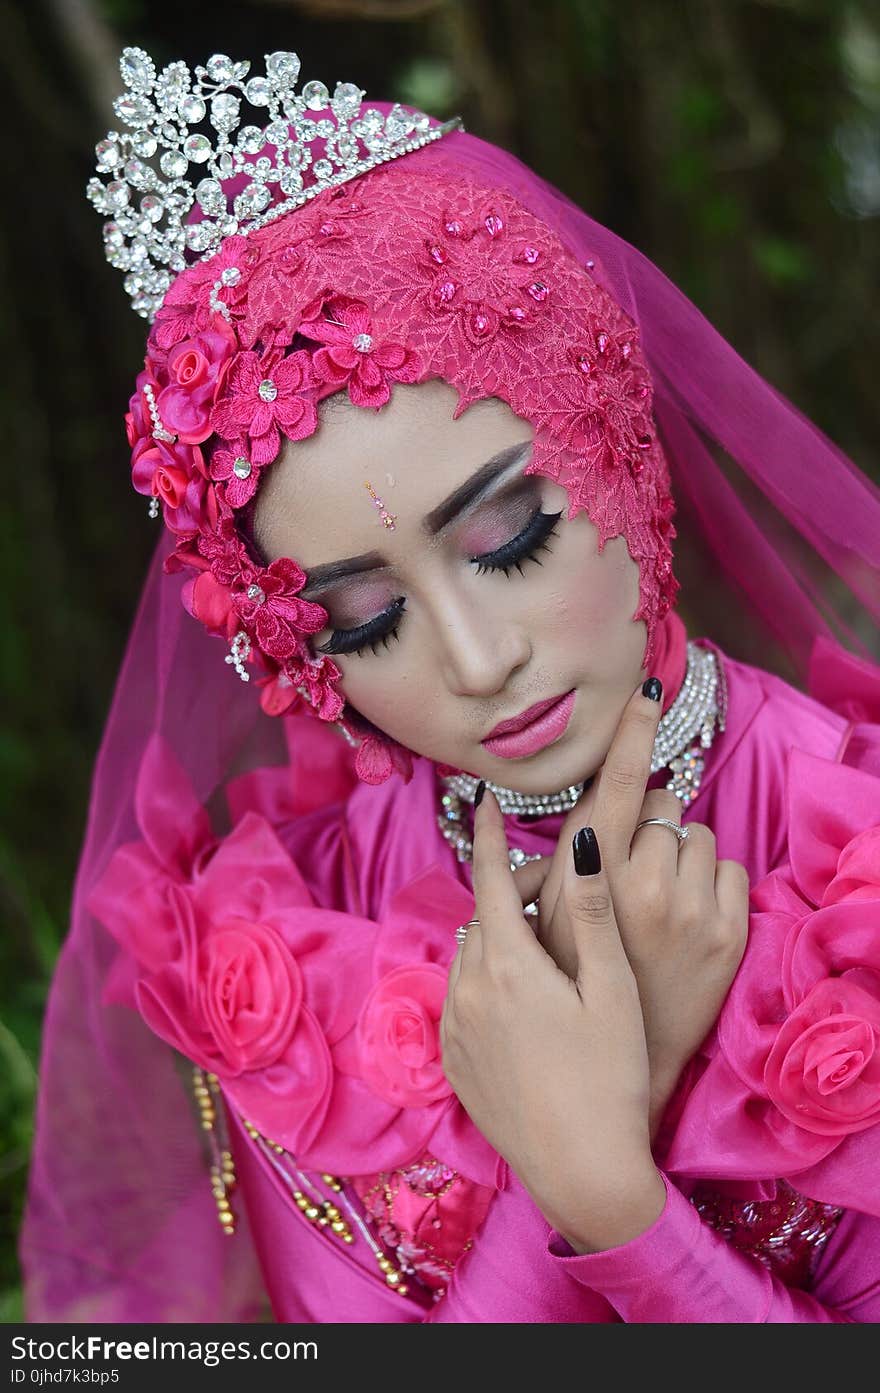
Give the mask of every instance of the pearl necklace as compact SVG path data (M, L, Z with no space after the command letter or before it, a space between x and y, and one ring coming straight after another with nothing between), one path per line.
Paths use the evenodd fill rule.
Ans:
M683 811L694 800L699 790L705 763L702 752L711 747L717 729L724 732L727 712L727 688L723 670L712 651L690 640L687 645L687 669L681 689L669 709L661 718L655 740L651 764L652 775L667 766L671 775L665 786L680 799ZM442 812L437 815L439 830L453 847L460 862L473 860L473 844L464 827L464 806L473 804L478 778L465 773L441 779L446 789L441 798ZM541 795L523 793L486 781L486 787L492 791L503 813L538 817L567 812L574 807L585 787L583 782L554 793ZM511 846L510 863L512 869L538 857Z

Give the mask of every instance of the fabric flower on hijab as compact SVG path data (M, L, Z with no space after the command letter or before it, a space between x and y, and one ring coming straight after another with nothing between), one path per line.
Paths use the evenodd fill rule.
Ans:
M341 716L345 701L335 685L341 676L341 671L328 655L316 659L309 656L298 662L294 659L287 663L287 672L296 687L304 687L307 700L317 715L328 721L336 721Z
M613 472L626 469L636 481L651 462L648 457L657 444L651 421L651 387L645 372L632 366L632 349L638 338L634 326L616 330L597 321L571 349L564 370L548 378L542 402L536 403L537 420L548 428L541 449L542 469L566 483L573 503L580 507L590 505L597 494L606 495L614 486ZM597 479L592 476L595 470L604 471Z
M239 625L233 602L233 588L240 583L244 573L254 569L236 529L232 516L227 513L219 516L213 527L203 529L197 536L182 538L174 551L165 559L164 568L167 573L176 573L184 569L195 571L196 575L183 585L182 601L187 611L206 625L210 632L228 638L232 637Z
M257 686L261 689L260 702L262 709L269 715L282 715L302 700L292 679L284 669L279 667L272 670L257 681Z
M685 1105L666 1163L669 1169L702 1177L784 1177L813 1198L847 1206L852 1187L880 1163L880 780L865 772L794 749L789 756L789 861L753 888L749 948L718 1021L716 1039L704 1047L704 1070Z
M260 261L249 283L247 310L239 329L242 347L251 347L259 340L267 347L287 345L291 342L302 320L317 315L321 303L314 304L314 297L325 289L331 270L333 254L349 235L348 223L351 213L361 211L355 202L330 195L329 206L323 200L320 208L301 208L292 226L280 220L268 224L254 239L261 252Z
M234 594L235 609L243 623L255 636L261 648L277 661L288 658L298 651L303 635L320 631L326 625L327 611L321 606L298 598L298 593L306 583L306 574L291 558L280 558L265 568L257 568L244 574Z
M248 443L246 439L217 447L211 456L210 465L211 479L225 484L224 497L230 508L239 509L251 500L259 484L261 475L260 467L248 456Z
M313 373L322 387L322 394L331 394L347 384L350 400L357 406L379 408L389 401L393 382L414 383L420 375L420 366L413 352L374 326L372 314L364 303L342 297L335 297L326 304L322 317L303 321L300 326L300 334L327 346L317 349L312 358Z
M149 358L144 368L136 379L136 390L129 402L129 409L125 416L126 434L129 446L133 449L144 440L152 441L153 423L144 391L145 388L150 388L155 398L161 390Z
M340 671L330 658L323 656L317 660L310 657L302 658L297 654L258 680L257 685L261 690L260 702L263 709L268 715L281 715L304 701L325 721L335 721L342 715L344 699L334 685L341 675Z
M430 281L426 301L433 312L453 318L462 327L467 340L477 348L493 338L502 328L522 329L540 312L552 293L550 285L542 279L542 264L549 259L539 229L535 226L530 237L519 236L508 225L518 217L508 209L506 200L500 196L492 203L478 208L449 209L426 242L421 264Z
M247 349L233 359L226 378L223 393L213 407L210 426L223 438L232 441L245 434L249 440L249 458L258 465L268 464L276 458L280 444L279 429L291 440L304 439L313 433L317 425L316 407L312 398L309 354L300 350L282 358L277 351L262 355Z
M412 776L412 758L408 751L397 742L368 734L362 738L356 756L356 769L359 777L363 782L373 785L378 785L386 781L395 771L401 774L404 782L408 782Z
M162 502L165 521L170 530L184 537L195 535L202 527L216 525L218 514L214 492L206 477L202 453L199 447L180 443L173 444L148 437L136 444L132 456L132 479L135 489L144 495L158 498Z
M163 375L167 383L158 394L156 405L163 427L174 434L184 443L196 444L204 442L211 433L211 410L237 345L233 330L219 316L214 326L176 344L168 354Z
M222 322L222 315L211 305L211 294L217 282L222 282L216 297L226 306L232 319L246 303L249 274L258 261L258 250L246 236L233 236L225 239L216 253L207 260L198 261L177 276L173 281L156 316L150 339L155 348L167 352L182 340Z

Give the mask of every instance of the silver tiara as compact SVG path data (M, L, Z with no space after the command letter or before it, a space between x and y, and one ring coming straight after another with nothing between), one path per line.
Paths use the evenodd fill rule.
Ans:
M106 178L91 178L86 196L107 220L103 227L108 262L125 273L124 284L137 314L152 321L175 274L192 262L210 256L229 234L247 233L364 172L417 149L462 126L459 117L434 126L426 114L395 105L387 115L362 105L363 91L351 83L337 83L332 95L322 82L309 81L296 93L301 61L295 53L279 51L265 56L266 76L249 76L251 63L215 54L192 75L185 62L172 62L160 72L144 49L129 47L123 50L119 65L126 91L114 101L115 116L131 130L111 130L96 147L97 171ZM240 124L242 100L270 115L268 125ZM220 182L243 174L250 181L234 195L227 196ZM201 210L203 220L186 224L193 203ZM192 129L204 123L213 128L211 136ZM274 146L274 158L263 151Z

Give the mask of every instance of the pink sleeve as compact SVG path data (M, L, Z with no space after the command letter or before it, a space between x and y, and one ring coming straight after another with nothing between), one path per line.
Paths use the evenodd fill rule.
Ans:
M571 1323L575 1324L616 1323L619 1318L602 1294L569 1278L565 1264L548 1251L549 1224L515 1176L508 1172L505 1187L496 1194L470 1251L457 1264L444 1299L422 1318L426 1323Z
M595 1292L601 1293L626 1323L819 1323L872 1322L880 1319L880 1223L867 1215L846 1213L820 1262L818 1278L811 1293L788 1288L756 1260L736 1251L704 1222L690 1203L664 1175L668 1198L663 1212L648 1230L623 1246L591 1254L576 1256L562 1237L552 1232L547 1251L572 1279Z

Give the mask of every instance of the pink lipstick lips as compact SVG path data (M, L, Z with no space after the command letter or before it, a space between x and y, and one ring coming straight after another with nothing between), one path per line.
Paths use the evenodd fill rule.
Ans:
M488 737L481 742L484 748L493 755L511 759L526 757L544 748L562 736L571 717L576 692L572 690L560 697L556 697L532 706L518 716L499 723Z

